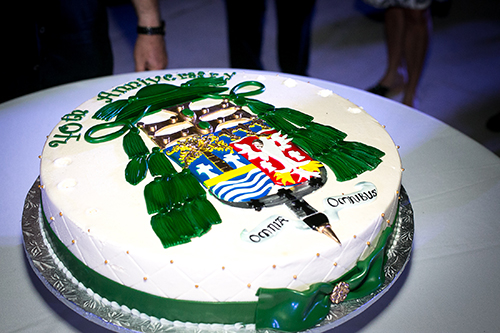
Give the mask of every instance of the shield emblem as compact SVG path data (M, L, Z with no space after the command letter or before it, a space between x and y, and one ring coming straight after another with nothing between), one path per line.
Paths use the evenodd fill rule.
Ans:
M260 121L253 120L206 135L196 135L169 146L165 149L166 154L181 166L189 169L198 180L202 184L218 199L230 205L244 207L259 200L269 206L278 204L277 192L282 188L289 188L303 185L298 188L309 187L308 183L312 178L321 177L322 164L314 160L305 152L294 144L284 135ZM269 197L276 196L273 201Z

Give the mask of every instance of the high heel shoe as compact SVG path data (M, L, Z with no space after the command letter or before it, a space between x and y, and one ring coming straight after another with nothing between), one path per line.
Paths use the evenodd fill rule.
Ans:
M400 85L393 88L388 87L381 84L378 84L368 89L367 90L367 91L383 97L391 97L396 95L403 91L404 87L403 85Z
M380 96L387 97L388 94L390 90L390 88L382 85L380 84L378 84L368 89L367 90L367 91Z

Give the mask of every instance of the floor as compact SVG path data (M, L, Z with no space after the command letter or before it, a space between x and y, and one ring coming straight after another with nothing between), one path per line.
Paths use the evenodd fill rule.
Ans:
M489 117L500 112L500 0L453 0L449 16L433 18L433 32L429 54L421 81L419 110L448 124L469 136L500 156L500 134L487 130L485 124ZM384 72L386 55L381 13L358 0L317 0L309 76L336 82L364 90L378 81ZM166 22L166 38L169 57L169 69L207 67L229 67L225 14L223 0L160 0L162 15ZM132 6L125 0L109 7L110 32L115 60L115 74L134 71L132 51L134 46L136 19ZM273 2L269 0L264 43L263 62L267 70L279 71L276 59L276 34ZM395 96L398 101L402 96Z

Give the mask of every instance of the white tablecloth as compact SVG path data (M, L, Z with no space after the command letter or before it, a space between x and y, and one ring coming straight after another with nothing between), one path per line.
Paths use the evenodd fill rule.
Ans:
M412 256L404 272L388 293L361 314L334 330L340 332L500 332L500 286L499 280L500 236L500 159L480 145L457 131L431 117L392 101L356 89L325 81L305 78L312 83L331 90L363 107L387 128L400 150L404 168L403 182L413 206L415 218L415 236ZM0 332L97 332L103 329L76 314L51 295L33 273L25 257L22 242L21 219L25 197L39 173L39 158L45 138L63 115L75 109L80 103L113 86L141 77L164 74L165 72L134 73L83 81L50 89L0 104L1 181L0 196L1 219L0 232ZM211 69L217 73L229 69ZM170 72L185 72L190 70L180 69Z

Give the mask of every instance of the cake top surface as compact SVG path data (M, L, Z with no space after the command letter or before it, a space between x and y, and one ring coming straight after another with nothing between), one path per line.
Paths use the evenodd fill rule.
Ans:
M96 247L106 249L109 243L133 253L146 253L153 262L193 261L192 275L204 265L227 267L229 262L257 277L261 272L253 271L252 262L259 261L262 267L286 267L286 263L304 257L321 260L321 254L334 251L333 261L341 256L346 248L359 247L345 260L353 262L365 249L367 241L380 232L377 222L394 200L401 181L401 165L398 152L386 130L363 109L329 90L291 78L240 72L224 73L173 73L133 81L101 93L64 116L49 136L44 148L41 166L41 179L54 206L85 233L98 236ZM206 191L206 198L219 214L221 223L212 225L209 231L181 245L165 246L152 228L152 221L145 198L145 188L155 180L150 172L136 186L129 183L124 174L131 160L124 151L124 135L96 142L84 138L91 128L100 130L90 133L87 138L109 137L125 126L116 119L106 120L92 118L100 109L117 101L131 101L139 95L142 88L175 89L195 78L223 78L220 91L206 93L195 101L139 118L137 122L138 134L150 153L160 148L168 156L177 172L188 166ZM313 164L314 159L298 145L294 146L286 133L271 126L258 125L259 117L247 104L236 108L243 98L273 106L277 109L291 109L314 118L314 122L332 127L346 135L339 141L361 143L382 152L381 161L371 170L364 171L352 179L339 181L327 164ZM290 190L316 211L325 214L341 245L311 228L287 204L265 204L261 207L245 206L253 196L223 196L228 190L216 191L217 184L233 179L215 162L215 155L227 155L224 163L235 169L255 170L272 178L272 184L263 189L251 191L265 193L257 201L273 195L276 200L280 189ZM207 138L216 134L221 142L196 156L186 157L193 146L185 144L192 133L193 122L185 119L197 117L196 127L207 130L202 136ZM213 106L232 101L227 109L214 111ZM296 189L302 186L312 188L301 198ZM370 200L351 200L357 195L367 195L374 194ZM232 91L240 95L228 100L219 97ZM308 186L311 178L320 179L320 186ZM240 125L240 132L222 131ZM192 144L200 144L199 135ZM310 130L308 135L315 137L315 132ZM113 126L98 127L112 122ZM350 201L353 205L338 205ZM192 162L203 157L203 162Z

